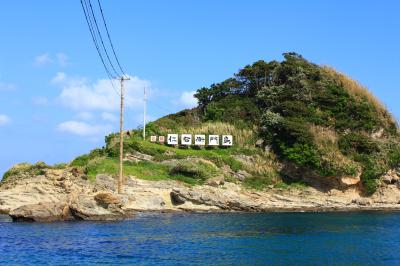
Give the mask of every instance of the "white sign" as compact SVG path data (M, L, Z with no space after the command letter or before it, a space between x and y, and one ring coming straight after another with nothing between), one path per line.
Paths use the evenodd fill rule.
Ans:
M195 145L204 146L206 143L206 136L204 135L195 135Z
M208 144L210 146L218 146L219 144L219 135L209 135L209 139Z
M151 136L150 139L151 142L156 142L157 140L157 136Z
M159 136L159 141L160 143L164 143L165 141L165 136Z
M233 144L233 136L231 135L222 135L222 146L232 146Z
M192 145L192 135L190 134L182 134L181 137L181 144L184 145Z
M178 134L168 134L167 137L167 143L170 145L178 145Z

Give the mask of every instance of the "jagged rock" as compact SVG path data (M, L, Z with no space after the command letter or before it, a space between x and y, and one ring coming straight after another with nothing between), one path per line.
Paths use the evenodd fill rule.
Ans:
M63 220L72 220L73 218L69 210L68 206L63 203L58 203L50 202L48 203L44 203L25 205L11 211L9 214L14 221L28 221L47 222Z
M115 191L116 189L116 181L112 176L104 174L100 174L96 176L95 185L95 187L97 191Z
M399 183L400 177L398 175L395 170L390 170L383 176L382 176L381 180L386 184L395 184Z
M339 187L348 186L358 185L361 181L360 176L360 174L356 176L348 176L342 177L340 178L340 182Z
M157 211L165 209L167 205L166 199L169 199L168 194L165 190L155 189L156 190L148 189L150 190L139 191L133 192L135 193L130 194L126 202L122 208L128 211Z
M247 172L243 170L239 170L238 172L234 172L233 175L234 177L240 181L244 181L246 178L251 176L252 175Z
M185 203L186 201L187 200L180 195L179 191L175 191L173 190L170 194L171 200L173 205L180 205Z
M125 156L124 160L136 162L143 161L151 161L153 160L153 156L147 154L141 153L137 151L132 152L134 153L127 153Z
M170 150L166 150L164 153L164 155L171 156L175 155L176 153L174 151Z
M93 197L85 195L79 195L69 206L71 213L76 219L81 220L116 220L125 218L125 214L123 210L119 208L109 208L105 208L101 205L99 205Z
M65 170L59 169L50 169L46 171L45 172L45 176L50 179L54 179L58 181L60 181L65 180L66 176Z
M371 203L370 199L362 198L356 198L358 199L353 199L352 203L354 203L361 206L366 206L371 205Z
M99 205L106 209L110 207L109 206L121 207L122 205L121 197L117 195L107 192L100 192L94 196L94 199L97 203Z
M389 209L400 210L400 194L399 181L392 185L393 179L398 181L398 177L394 170L389 174L391 178L390 183L379 187L376 193L370 197L361 197L359 188L355 184L355 180L345 181L350 185L345 188L337 188L326 191L311 187L305 188L278 189L271 186L268 190L255 191L231 182L225 182L223 186L215 184L191 186L173 180L151 181L129 178L123 188L123 194L115 194L115 179L108 175L98 175L94 182L84 180L79 176L75 176L68 170L54 172L44 168L39 174L22 178L13 178L8 181L0 183L0 213L8 214L16 221L31 221L80 220L116 220L128 217L135 212L148 211L245 211L255 212L283 210L288 211L305 211ZM221 169L226 175L235 173L227 166ZM249 175L244 170L237 173L243 176Z
M261 148L263 147L264 141L263 139L258 139L255 144L256 147Z
M372 133L371 136L373 139L379 139L383 137L385 130L384 132L384 128L380 128L380 129Z
M225 182L225 180L223 176L216 176L218 177L211 178L206 181L206 185L212 186L214 187L218 187L224 184Z
M71 172L73 176L77 177L81 175L81 171L77 168L75 167L71 169Z

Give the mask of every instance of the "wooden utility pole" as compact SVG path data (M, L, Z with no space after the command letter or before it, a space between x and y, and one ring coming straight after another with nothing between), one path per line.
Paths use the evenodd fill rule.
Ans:
M147 100L146 91L146 87L144 87L144 103L143 120L143 140L147 139L146 138L146 108Z
M130 78L128 77L123 77L123 75L120 79L121 90L120 93L121 98L120 101L120 165L119 170L118 189L118 193L121 194L122 192L123 172L123 143L124 135L123 131L124 125L124 81L126 80L130 80Z

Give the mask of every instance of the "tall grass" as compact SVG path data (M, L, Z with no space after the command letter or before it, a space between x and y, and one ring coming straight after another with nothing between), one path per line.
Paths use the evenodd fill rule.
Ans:
M370 92L368 88L362 85L357 81L351 78L344 74L339 72L332 67L328 66L322 66L322 69L337 82L340 84L349 91L350 94L356 97L366 98L369 102L373 103L376 109L380 111L385 111L386 109L385 107L380 100L379 100Z
M333 129L319 126L312 125L310 128L310 132L311 132L314 138L316 144L320 152L322 153L321 156L326 165L334 169L338 170L337 174L354 175L359 172L359 168L358 164L342 154L339 149L338 142L339 137Z
M208 122L195 127L189 127L184 129L180 129L180 133L197 134L210 134L223 135L225 134L233 136L234 145L238 145L244 147L254 146L256 135L256 129L252 130L248 129L239 129L232 125L228 123L220 122Z
M379 113L382 117L389 119L389 122L398 126L398 122L394 116L388 112L386 106L377 98L370 92L368 88L362 85L357 81L340 72L329 66L322 66L323 71L328 75L333 78L333 80L341 85L348 90L351 95L357 98L365 99L371 103L372 103L375 108Z

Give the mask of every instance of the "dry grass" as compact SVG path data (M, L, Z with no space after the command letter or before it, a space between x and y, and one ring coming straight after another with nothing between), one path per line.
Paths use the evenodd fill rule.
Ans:
M391 123L397 124L397 120L387 111L387 109L383 103L370 92L368 88L362 85L357 81L352 79L346 75L337 71L333 67L327 66L322 66L322 68L327 74L333 78L333 80L340 84L347 89L351 95L357 98L362 98L367 100L372 103L381 116L388 118Z
M266 152L261 156L254 156L253 159L253 169L248 169L259 174L270 173L277 173L280 167L280 165L277 158L275 154L271 152ZM276 175L274 181L278 181L279 177Z
M252 130L246 129L238 129L234 126L230 124L221 122L212 122L208 123L204 123L199 126L195 127L191 127L183 129L180 129L178 133L183 134L181 133L194 134L208 134L223 135L227 134L228 135L232 135L233 137L234 144L244 147L250 146L254 146L255 140L255 135L256 129Z
M337 134L333 129L320 126L313 125L310 127L310 131L313 135L316 142L319 147L320 148L324 148L337 149L338 145L338 138Z
M366 98L369 102L373 103L377 110L380 111L386 111L386 109L382 102L377 99L368 89L368 88L362 85L357 81L352 79L346 75L342 73L339 72L333 68L329 66L322 66L322 69L336 81L348 90L350 94L356 97Z
M310 131L313 135L317 146L319 150L323 151L322 159L337 169L342 168L348 166L357 167L356 163L342 154L339 149L338 144L338 135L333 129L314 125L310 127Z

